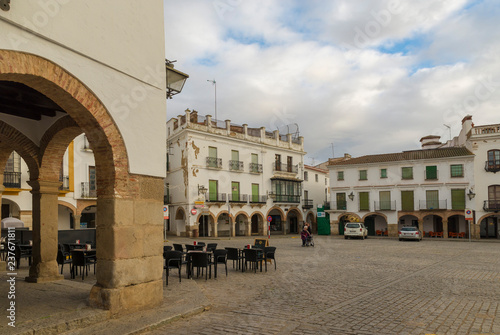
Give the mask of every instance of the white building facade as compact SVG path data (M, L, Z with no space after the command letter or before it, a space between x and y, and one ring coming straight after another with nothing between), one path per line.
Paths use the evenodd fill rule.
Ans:
M303 184L303 194L302 207L305 217L305 221L311 224L313 232L317 232L317 218L318 208L322 208L324 210L330 208L330 183L328 170L313 166L308 165L304 165Z
M224 236L281 234L298 233L305 218L301 205L304 164L303 138L280 134L277 130L269 133L265 128L251 128L246 125L237 125L228 120L222 122L213 120L210 115L202 116L188 110L184 114L167 121L167 174L165 192L165 202L169 207L168 233L180 236Z

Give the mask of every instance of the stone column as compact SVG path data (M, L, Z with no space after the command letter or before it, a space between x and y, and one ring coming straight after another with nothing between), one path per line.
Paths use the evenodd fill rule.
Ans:
M31 189L33 206L32 212L33 218L33 237L32 264L29 271L29 276L25 278L26 281L35 283L46 282L64 279L63 275L59 274L57 259L56 261L58 244L58 198L60 182L37 180L32 180L27 183L33 188Z
M448 222L447 220L443 220L442 222L443 228L443 238L448 238Z
M331 220L330 223L330 231L331 235L340 235L339 228L339 221L337 220Z
M163 215L161 210L163 205L163 179L152 177L133 175L138 185L133 198L123 198L113 195L99 195L97 202L97 211L98 223L96 227L97 260L96 273L97 282L91 289L89 301L91 306L107 309L112 314L125 314L147 308L153 308L161 303L163 299L163 259L162 255L163 243Z
M73 217L74 229L78 229L82 228L80 226L81 215L74 215Z
M418 220L418 228L423 238L423 220L419 219L421 220Z
M218 237L218 223L215 219L213 225L213 235L214 237ZM210 217L205 218L208 220Z
M394 237L394 238L398 237L398 225L397 223L393 224L389 224L388 222L388 237Z

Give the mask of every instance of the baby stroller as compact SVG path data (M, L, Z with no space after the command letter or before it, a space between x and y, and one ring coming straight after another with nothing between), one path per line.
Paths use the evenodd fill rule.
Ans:
M307 237L306 242L306 246L310 246L314 247L314 242L313 237L314 236L310 235L308 236Z

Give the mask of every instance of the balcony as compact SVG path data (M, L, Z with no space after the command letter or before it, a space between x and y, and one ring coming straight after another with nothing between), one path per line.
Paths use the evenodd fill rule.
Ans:
M333 210L338 211L345 211L346 209L347 201L332 201L329 207Z
M226 201L226 194L224 193L207 193L206 196L206 202L212 203L219 202L219 203L221 202L225 203Z
M251 173L262 173L263 169L262 168L262 164L252 163L251 162L249 166L250 172Z
M396 209L396 202L395 200L393 201L375 201L374 203L376 212L377 211L395 211Z
M164 205L171 204L171 197L168 193L168 195L164 195Z
M265 204L267 201L267 196L263 195L251 195L250 198L250 203L253 204Z
M3 183L4 187L9 188L21 188L21 172L4 172L4 179Z
M500 211L500 200L486 200L485 202L484 200L483 209L486 211L491 211L495 212Z
M274 202L283 203L300 203L300 195L287 195L281 194L269 193L270 197L272 198Z
M206 166L210 168L221 169L222 167L222 160L221 158L211 157L206 157Z
M490 160L485 162L485 169L487 172L491 172L495 173L499 171L500 171L500 160Z
M303 200L302 208L305 209L309 209L313 208L314 204L313 205L313 200L311 199L307 199Z
M244 167L243 168L243 163L242 161L238 161L230 160L229 163L229 170L234 171L243 171Z
M323 205L324 210L330 210L331 206L330 208L330 202L326 201L325 202L324 200Z
M59 188L59 190L64 191L69 191L69 176L61 176L59 180L62 184Z
M87 182L82 182L81 185L81 198L97 198L97 193L95 189L90 189L89 183Z
M447 200L420 200L419 202L420 210L446 210L447 208Z
M227 196L229 200L230 203L247 203L248 201L248 195L246 194L235 194L229 193L231 194L227 194Z
M279 163L273 163L273 166L274 172L279 172L292 173L297 174L298 172L298 165L291 165Z

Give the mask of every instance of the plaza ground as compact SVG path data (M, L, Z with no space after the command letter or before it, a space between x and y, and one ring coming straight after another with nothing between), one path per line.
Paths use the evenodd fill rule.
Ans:
M500 243L496 240L473 242L462 240L447 240L425 239L421 242L406 241L401 243L396 239L373 237L363 240L351 240L330 236L315 236L315 247L302 248L300 238L288 235L271 237L271 245L277 247L277 272L271 264L266 272L242 272L234 270L230 261L227 278L219 265L218 279L186 279L184 272L181 284L173 272L164 293L164 304L159 308L120 319L108 319L105 311L87 308L88 292L95 279L92 275L85 279L66 280L44 286L18 281L19 306L17 313L19 327L14 331L5 327L5 320L0 326L0 332L16 334L43 333L43 329L60 329L57 333L78 334L120 334L133 333L156 334L415 334L500 334ZM198 238L202 241L219 243L218 247L241 247L254 241L252 237L230 238ZM58 318L64 321L60 328L42 327L47 320ZM192 243L192 239L171 237L167 243ZM5 275L1 274L0 291L5 292ZM37 290L37 295L22 296L24 292ZM48 318L41 310L53 313ZM69 279L69 269L65 269L65 277Z

